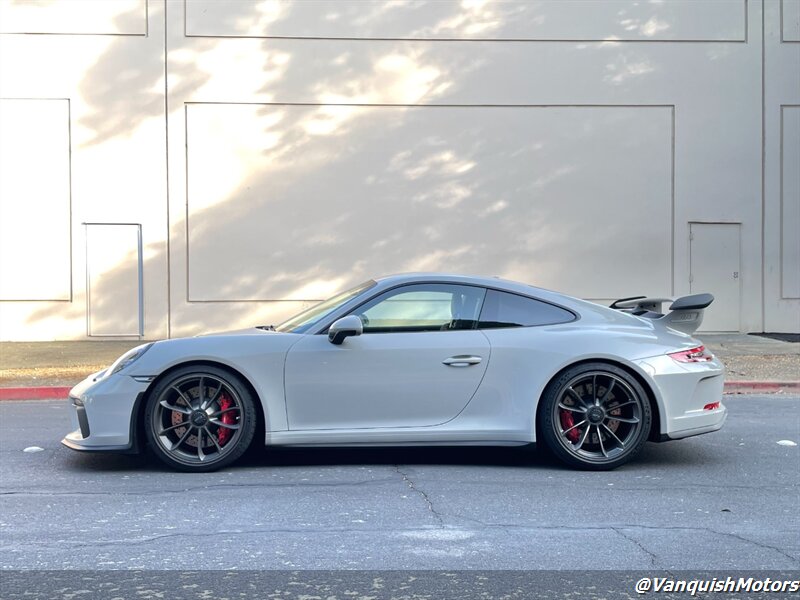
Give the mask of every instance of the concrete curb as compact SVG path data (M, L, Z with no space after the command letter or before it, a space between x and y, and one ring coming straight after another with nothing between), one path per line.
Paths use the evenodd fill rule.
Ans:
M771 381L727 381L724 385L724 394L761 394L787 392L800 392L800 381L789 381L785 382ZM71 388L55 386L39 386L35 387L24 387L0 388L0 401L7 400L34 400L57 399L66 399Z
M773 381L730 381L724 383L724 394L750 394L769 393L792 392L800 392L800 381L787 381L783 382Z

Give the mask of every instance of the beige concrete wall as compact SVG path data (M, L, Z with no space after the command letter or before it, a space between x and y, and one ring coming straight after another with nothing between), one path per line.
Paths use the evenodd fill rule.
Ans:
M148 337L164 337L168 332L167 257L167 200L165 139L164 4L147 0L31 2L3 0L0 4L0 177L0 277L0 339L80 339L90 334L138 334L139 293L142 289L143 333ZM138 280L139 245L131 243L131 227L102 228L99 224L131 224L141 226L143 267L141 287Z
M600 301L636 294L678 295L703 286L719 289L717 325L725 329L800 331L800 179L800 0L671 0L655 3L622 0L501 2L268 1L156 0L32 2L0 1L0 339L70 339L103 335L163 337L280 321L313 301L372 276L407 270L443 270L510 277ZM737 264L720 257L692 255L691 227L699 222L736 224Z

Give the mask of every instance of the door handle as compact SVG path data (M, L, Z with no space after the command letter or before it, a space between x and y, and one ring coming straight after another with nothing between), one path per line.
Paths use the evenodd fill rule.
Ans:
M482 361L482 357L478 356L466 355L456 355L458 356L449 357L441 362L445 365L455 367L465 367L477 364Z

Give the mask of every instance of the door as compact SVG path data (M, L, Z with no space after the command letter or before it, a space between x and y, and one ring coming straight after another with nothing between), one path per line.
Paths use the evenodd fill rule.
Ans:
M740 223L690 223L690 293L708 292L714 295L715 301L705 312L701 331L740 331Z
M87 334L91 337L143 337L143 267L141 225L126 223L86 223L87 305Z
M484 288L438 284L414 284L388 291L355 310L365 324L362 335L348 338L340 345L331 344L325 334L309 335L293 346L288 354L285 368L287 410L290 430L323 429L345 429L430 426L443 423L455 417L468 403L478 388L489 361L489 342L480 331L474 330L485 293Z

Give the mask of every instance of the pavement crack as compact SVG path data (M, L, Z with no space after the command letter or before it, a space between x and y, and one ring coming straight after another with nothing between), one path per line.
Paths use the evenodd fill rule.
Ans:
M722 532L712 529L706 528L707 531L723 536L727 536L746 543L752 544L763 549L775 551L787 558L794 563L800 565L800 560L777 547L750 539L735 533L726 532Z
M311 530L300 528L282 528L243 530L239 529L231 530L200 531L180 531L140 537L128 537L117 539L94 540L87 542L74 540L38 541L28 541L28 545L51 550L72 550L82 548L95 548L145 545L168 539L180 538L199 539L242 536L273 536L277 534L298 534L302 535L311 533L348 534L358 533L373 536L387 531L382 527L375 528L330 528L315 530ZM431 528L397 529L398 534L429 532ZM8 545L0 545L0 555L18 550L18 546Z
M557 530L577 531L594 530L612 530L618 534L639 547L650 556L651 560L654 564L658 557L636 540L625 534L623 530L634 530L638 529L653 531L663 530L668 531L703 532L732 538L742 542L752 544L766 550L775 551L796 564L800 564L800 560L794 556L777 547L751 539L735 533L721 531L707 527L679 526L651 526L639 524L620 524L613 526L578 526L556 525L531 525L512 523L489 522L456 513L455 518L476 524L487 529L499 529L507 532L518 531Z
M445 528L443 517L435 508L427 493L416 485L407 473L400 468L400 465L394 465L395 471L401 476L403 481L408 487L422 498L441 529Z
M113 540L97 540L90 542L79 542L65 541L55 544L48 542L34 544L39 547L54 549L62 549L66 547L70 549L81 548L94 548L124 546L148 544L162 540L172 538L212 538L219 536L254 535L281 533L294 533L294 530L255 530L251 531L233 530L224 530L220 531L196 532L181 532L169 533L137 538L128 538Z
M642 551L649 556L651 563L652 568L658 568L658 556L647 548L640 542L636 539L626 534L622 529L615 527L610 527L610 529L626 540L632 543Z

